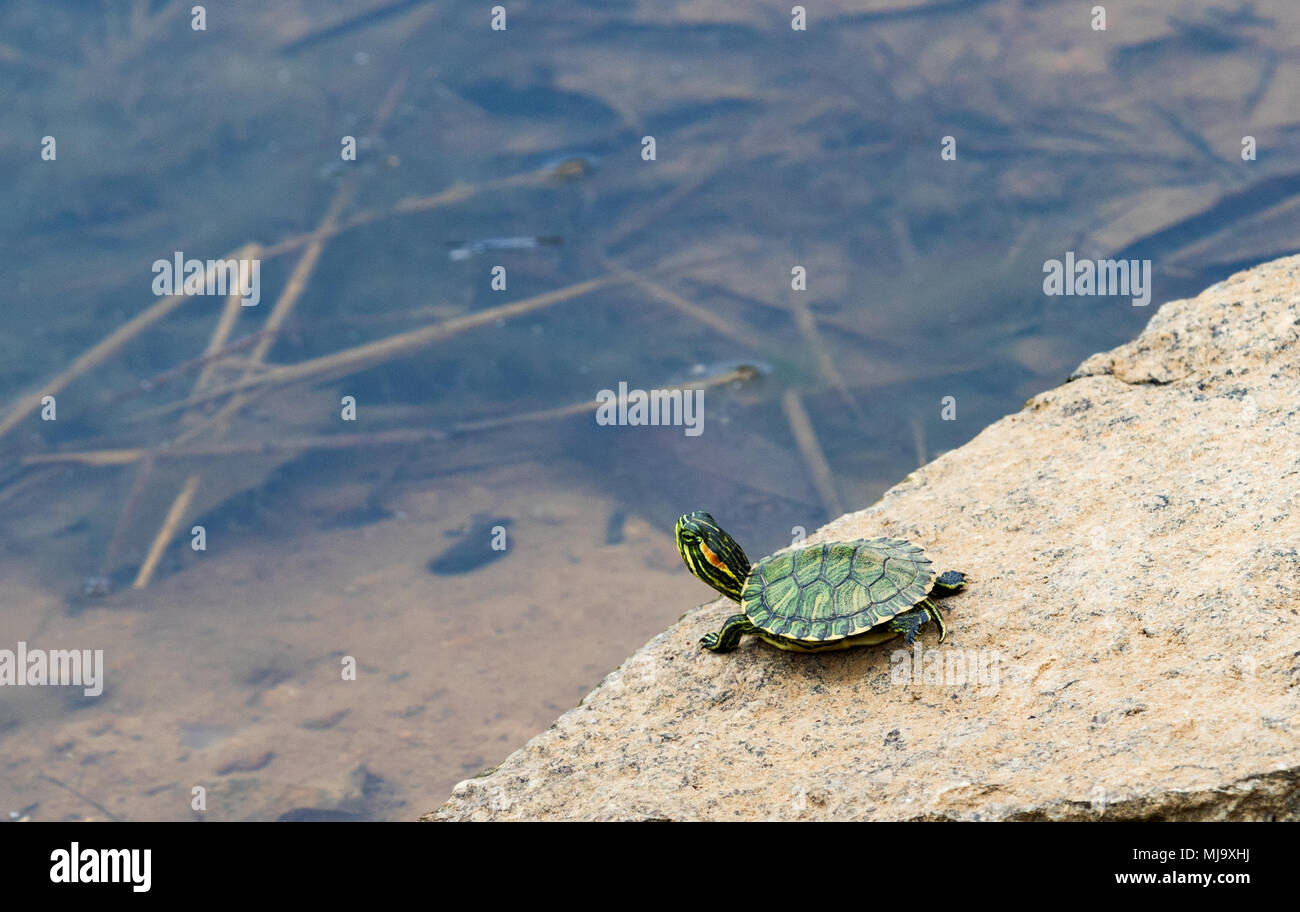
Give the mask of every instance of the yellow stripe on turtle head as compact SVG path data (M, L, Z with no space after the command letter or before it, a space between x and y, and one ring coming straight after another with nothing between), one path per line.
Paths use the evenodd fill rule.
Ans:
M744 579L748 576L750 565L744 553L731 537L717 525L708 513L695 512L680 516L676 528L676 543L683 560L693 574L727 597L739 601Z

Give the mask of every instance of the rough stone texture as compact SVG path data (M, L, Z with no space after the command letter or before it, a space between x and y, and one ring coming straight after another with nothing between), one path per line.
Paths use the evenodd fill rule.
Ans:
M963 569L976 581L949 602L950 640L937 648L932 627L923 636L925 662L919 683L893 682L895 643L825 655L787 655L751 639L727 657L701 651L695 641L733 611L723 599L693 610L627 660L579 705L489 773L458 784L446 805L424 819L1300 819L1300 327L1300 257L1289 257L1234 276L1198 296L1162 306L1138 340L1086 360L1073 378L910 476L872 507L830 523L809 541L903 536L925 546L939 569ZM932 652L946 662L983 656L991 663L979 682L925 680ZM725 504L712 507L725 526Z

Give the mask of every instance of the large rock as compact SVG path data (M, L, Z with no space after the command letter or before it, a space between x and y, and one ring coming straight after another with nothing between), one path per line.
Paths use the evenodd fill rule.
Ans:
M787 654L750 639L728 656L701 651L695 642L733 611L724 599L690 612L626 661L580 704L489 773L458 784L445 806L425 819L1098 819L1300 819L1300 270L1300 257L1290 257L1234 276L1196 297L1163 305L1138 340L1086 360L1073 378L907 478L873 507L830 523L809 542L886 535L922 543L941 569L964 569L976 582L949 602L950 639L940 648L927 628L921 655L889 645L821 655Z

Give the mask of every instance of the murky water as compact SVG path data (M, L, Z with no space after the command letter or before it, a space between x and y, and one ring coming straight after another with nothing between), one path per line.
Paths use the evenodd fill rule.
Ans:
M791 29L789 4L550 3L518 9L495 31L487 8L453 3L210 3L205 30L193 30L189 3L10 3L0 10L0 122L8 166L0 261L6 294L0 373L0 649L103 649L103 688L0 686L0 815L38 819L404 819L438 805L456 781L494 764L575 702L636 647L711 594L681 568L670 533L679 512L708 508L757 558L842 511L863 508L909 472L1065 377L1084 356L1132 337L1158 304L1300 246L1300 9L1290 2L1126 2L1100 31L1077 2L817 3L804 30ZM155 319L155 262L181 258L257 260L260 298L255 307L192 294ZM1148 308L1126 296L1044 295L1044 263L1067 257L1151 260ZM702 410L681 426L600 424L593 400L623 383L630 390L703 389Z

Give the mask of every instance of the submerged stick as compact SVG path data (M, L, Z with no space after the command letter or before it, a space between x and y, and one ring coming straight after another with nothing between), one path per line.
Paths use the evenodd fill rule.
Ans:
M450 436L445 430L409 430L403 429L371 434L314 435L263 441L217 442L155 449L129 448L43 454L27 457L23 463L34 465L69 463L98 467L128 465L147 458L160 459L175 459L264 454L284 451L294 452L315 449L348 449L361 447L405 444L444 440Z
M0 505L42 484L51 475L56 471L52 466L45 469L23 474L5 487L0 488Z
M93 466L125 465L144 459L177 459L292 452L320 449L347 449L444 441L459 435L494 430L525 423L551 421L595 411L605 403L601 400L588 400L575 404L496 418L457 423L446 429L403 429L361 434L312 435L263 441L218 442L183 446L167 446L155 449L133 448L59 452L29 456L22 461L26 465L43 465L69 463ZM760 377L759 369L746 365L741 365L723 374L660 388L666 391L704 389L736 382L748 382Z
M722 153L697 170L693 178L685 181L650 205L642 207L622 223L613 227L604 240L603 249L609 250L659 220L679 203L688 197L724 168L734 167L735 162Z
M262 387L282 386L354 372L381 362L409 353L467 330L545 308L627 280L609 276L604 276L516 302L444 321L294 364L271 368L265 372L144 413L148 417L188 408L221 397Z
M201 480L201 474L196 472L190 475L172 504L133 583L133 589L144 589L152 577L163 554L182 522L193 501Z
M215 362L221 353L227 349L229 340L242 309L242 298L237 292L232 292L227 298L225 306L201 359L202 365L199 375L195 382L195 389L201 389L209 385L216 366ZM239 259L240 272L236 286L236 290L245 287L245 271L248 261L258 257L259 245L253 243L241 248ZM258 334L259 340L264 337Z
M242 337L214 352L208 353L146 378L139 381L136 387L127 389L116 394L111 401L116 403L150 393L176 378L196 369L201 370L249 347L256 343L263 333L257 332Z
M766 345L756 334L697 305L660 284L628 268L615 263L606 256L601 256L602 263L615 274L635 283L648 293L664 301L685 315L754 351L765 351Z
M300 299L318 264L325 245L325 232L335 226L342 211L349 204L355 193L357 183L354 179L346 182L335 194L312 240L307 246L276 301L263 329L265 333L255 345L240 381L244 382L254 377L276 339L283 325ZM251 398L240 392L205 422L181 434L175 442L183 442L195 437L209 427L215 427L218 434L224 434L235 415L247 405ZM195 386L194 396L203 391Z
M265 333L256 343L244 370L243 379L249 379L264 360L285 322L302 296L317 266L325 244L325 233L336 226L341 215L355 196L358 180L353 176L336 191L318 227L273 307L264 327ZM192 502L202 479L200 471L191 474L176 497L150 548L147 558L138 571L133 587L140 590L146 587L163 553ZM250 400L248 395L236 394L215 416L179 435L178 441L190 440L209 426L215 427L219 435L225 435L231 421ZM232 294L208 344L206 354L210 355L224 347L238 316L237 300ZM376 113L374 129L381 130L393 112L406 84L406 72L402 71L385 96ZM199 394L209 383L214 365L209 363L197 378L194 393ZM241 274L237 289L243 285Z
M116 821L121 821L125 819L115 814L97 801L83 794L79 791L58 779L47 774L40 774L40 777L67 791L73 795L89 804L97 809L110 819Z
M70 451L39 454L23 457L22 465L46 465L70 463L95 467L103 467L129 465L147 457L152 453L162 456L168 455L166 450L153 451L147 448L118 448L84 451Z
M815 318L808 306L800 299L796 298L792 308L796 323L815 357L822 376L839 394L854 416L862 423L866 423L866 417L851 394L828 349L820 337Z
M596 399L558 408L525 413L521 415L459 423L453 427L456 433L461 433L493 429L526 422L551 420L589 412L594 412L606 403L602 400ZM761 376L758 369L748 365L741 365L725 373L697 381L691 381L660 388L667 391L703 389L735 382L749 382Z
M311 236L301 257L275 304L263 328L267 334L256 344L241 379L248 380L263 363L285 322L293 312L318 264L327 240L338 224L343 211L352 203L359 181L354 177L343 183L335 193L324 216ZM386 126L394 111L407 83L407 73L403 69L390 87L377 109L371 129L378 133ZM219 433L225 433L229 422L249 401L249 396L237 395L208 423L217 427ZM200 429L192 429L190 433L181 435L180 440L189 439L198 433Z
M335 23L305 34L279 46L277 50L283 55L293 55L305 49L376 23L408 10L425 0L396 0L392 3L362 12Z
M557 169L548 167L475 184L458 184L430 196L404 198L388 209L363 211L322 231L305 232L260 249L262 261L302 248L315 240L329 239L347 230L395 215L426 211L469 199L483 191L549 183L558 176ZM1 438L40 407L44 395L55 395L78 377L103 363L119 349L153 323L166 316L185 301L186 295L172 295L160 301L119 328L75 360L69 368L41 386L38 391L19 396L0 420ZM222 260L230 259L234 254L227 254Z
M809 417L796 391L788 389L783 398L783 406L787 420L800 452L808 466L813 483L831 519L842 515L845 511L834 483L832 472L817 438Z
M151 476L154 462L152 454L146 453L139 463L131 487L105 551L105 555L101 564L99 576L106 581L116 563L126 531L136 511L137 506L148 487L148 480Z
M354 228L370 224L393 216L428 211L468 200L484 191L550 183L559 175L556 168L547 167L477 183L458 183L431 195L403 198L388 208L364 210L340 222L318 237L327 239ZM316 232L306 232L282 240L265 248L263 258L271 258L305 246L318 236Z
M242 309L240 289L245 287L245 272L247 261L256 254L257 244L250 244L239 250L240 273L234 287L228 295L222 312L205 349L205 355L208 359L195 382L194 390L198 391L210 383L215 364L211 357L224 348ZM136 590L145 588L150 580L160 558L175 531L175 525L171 523L173 515L187 511L202 477L196 472L190 477L174 499L171 507L148 550L146 560L138 570L133 586ZM142 461L106 553L102 576L106 577L113 567L126 528L134 512L136 503L144 494L154 461L151 454Z
M41 406L43 397L56 395L77 378L103 363L125 345L154 323L168 315L187 300L187 295L175 294L163 298L112 332L73 361L68 368L42 385L38 391L19 396L0 420L0 438L5 435ZM233 252L220 259L227 260L233 257Z

